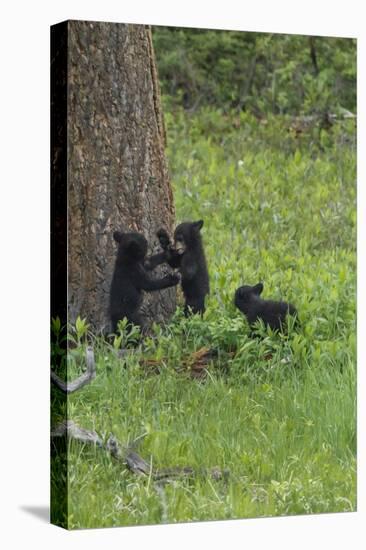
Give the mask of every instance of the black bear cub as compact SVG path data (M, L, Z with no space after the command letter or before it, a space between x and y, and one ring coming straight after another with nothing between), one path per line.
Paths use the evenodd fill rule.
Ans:
M262 319L265 324L274 330L281 330L285 326L287 314L293 315L297 315L297 311L295 307L289 303L262 299L260 296L263 290L263 284L259 283L254 286L241 286L236 290L234 302L236 306L246 317L251 327L257 320Z
M142 291L151 291L164 289L178 284L180 278L178 274L169 274L161 279L153 279L146 272L144 266L144 261L146 256L148 245L144 235L137 233L123 233L116 230L113 235L114 240L118 243L118 251L110 291L110 298L109 311L112 327L112 331L116 332L118 321L125 318L131 323L138 325L144 330L144 322L139 311L142 301Z
M205 297L209 292L209 279L205 256L200 231L203 225L203 219L195 222L184 222L177 226L174 233L174 244L171 243L168 233L164 229L160 229L157 233L163 252L149 258L147 264L147 269L152 269L161 263L165 262L173 268L178 268L181 274L181 284L185 299L185 304L184 313L186 317L191 313L198 313L203 314L205 310Z

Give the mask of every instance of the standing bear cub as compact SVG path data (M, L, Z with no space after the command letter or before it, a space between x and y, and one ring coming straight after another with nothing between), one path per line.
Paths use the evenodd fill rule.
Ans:
M254 286L241 286L236 290L234 302L236 306L246 317L251 327L257 320L262 319L265 324L273 330L281 330L285 326L287 314L293 315L297 315L297 311L295 307L288 303L279 301L265 300L259 297L263 290L263 284L259 283Z
M118 243L118 251L110 291L110 298L109 311L113 333L117 328L118 321L125 318L131 323L138 325L144 330L144 322L139 311L142 301L142 291L152 291L164 289L178 284L180 278L178 274L169 274L161 279L153 279L146 272L144 266L144 261L146 256L148 244L144 236L138 233L123 233L116 230L113 235L114 240Z
M203 219L195 222L184 222L177 226L174 233L174 244L171 243L168 233L164 229L160 229L157 233L163 252L150 257L147 262L146 269L152 269L161 263L165 262L173 268L178 268L181 275L181 284L185 299L184 315L187 316L191 313L198 313L203 314L205 310L205 298L209 291L209 279L205 256L200 231L203 225Z

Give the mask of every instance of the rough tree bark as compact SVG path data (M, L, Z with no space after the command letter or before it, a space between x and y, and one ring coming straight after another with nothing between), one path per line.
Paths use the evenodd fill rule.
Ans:
M66 120L53 111L52 170L53 196L60 195L59 189L63 184L67 189L67 199L61 195L59 202L67 206L67 218L57 205L53 204L54 219L52 240L56 255L58 250L64 257L64 266L57 266L58 259L54 258L53 269L61 274L54 285L61 292L67 283L67 303L68 321L74 322L78 315L84 316L97 332L108 327L108 297L116 250L112 235L114 229L141 231L153 246L157 245L155 234L161 225L171 231L174 220L174 204L164 151L165 132L150 28L145 26L81 21L69 21L53 27L53 34L60 34L54 40L52 59L59 60L52 75L54 111L59 107L66 112ZM168 289L145 297L143 308L148 320L163 321L170 316L175 306L175 289ZM62 315L62 305L55 296L52 309L54 314ZM61 233L66 231L67 220L67 251ZM59 49L67 45L67 56ZM62 101L65 84L67 101ZM64 274L67 266L67 282Z

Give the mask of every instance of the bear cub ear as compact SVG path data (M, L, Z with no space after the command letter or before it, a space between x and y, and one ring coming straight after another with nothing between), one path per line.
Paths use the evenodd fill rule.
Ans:
M123 233L119 231L114 231L113 236L114 240L118 243L120 243L122 239Z
M193 222L193 226L197 231L201 231L199 230L203 227L204 221L202 220L198 220L200 221Z
M260 295L262 293L263 289L264 288L263 283L259 282L261 283L256 284L252 289L253 293L257 295Z

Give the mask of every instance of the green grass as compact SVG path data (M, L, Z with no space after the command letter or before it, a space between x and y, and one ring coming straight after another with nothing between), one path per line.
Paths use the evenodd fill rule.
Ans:
M215 481L201 474L193 479L177 479L158 491L152 479L137 477L100 450L69 443L68 496L68 517L63 519L69 528L77 528L347 511L356 509L356 456L355 221L356 178L354 128L343 122L328 132L313 132L296 138L288 129L288 121L278 117L261 124L246 115L234 119L208 109L191 118L179 112L167 116L169 162L175 194L177 221L204 218L203 236L210 274L211 292L204 318L184 319L180 308L167 328L156 327L155 335L121 361L111 348L96 339L97 376L93 383L68 399L68 414L75 422L106 437L111 433L125 443L145 434L138 452L158 468L190 465L198 469L217 466L230 471L229 479ZM284 298L295 304L300 313L301 331L290 331L288 338L266 333L262 339L251 339L246 321L233 304L233 293L240 284L253 284L264 281L263 297ZM178 369L189 355L205 345L220 350L205 382L194 380ZM138 365L142 356L160 360L161 375L151 375ZM80 373L82 346L70 357L68 377L73 378Z

